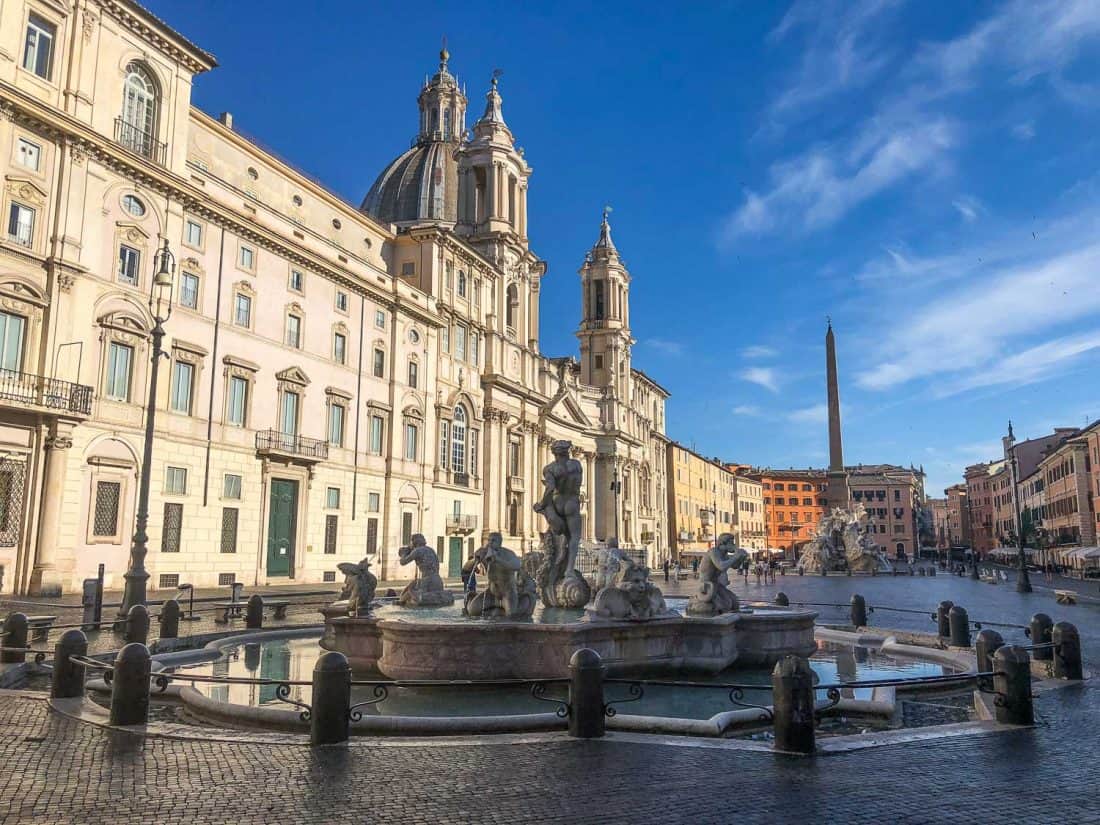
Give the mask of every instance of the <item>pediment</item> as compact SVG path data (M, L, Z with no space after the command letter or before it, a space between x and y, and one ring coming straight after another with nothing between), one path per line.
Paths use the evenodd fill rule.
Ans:
M544 409L544 415L554 414L581 427L591 427L592 423L583 410L579 402L571 389L565 389L564 393L560 391L547 405Z
M121 221L116 223L119 235L123 239L133 244L141 244L148 241L151 237L149 233L139 225L134 223Z
M41 206L45 204L49 194L34 181L28 178L8 175L5 179L5 188L12 198L34 206Z
M278 381L306 386L310 385L310 380L303 370L296 366L291 366L275 374Z

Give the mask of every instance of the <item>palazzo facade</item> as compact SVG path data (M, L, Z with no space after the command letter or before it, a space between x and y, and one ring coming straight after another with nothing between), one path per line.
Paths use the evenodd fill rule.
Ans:
M419 531L438 549L447 576L494 530L517 552L534 547L545 524L532 510L552 441L568 438L585 467L584 540L644 548L651 564L667 555L665 389L632 366L628 271L613 242L606 215L580 269L579 357L547 358L539 350L539 296L549 268L528 246L527 197L532 169L512 138L495 78L486 95L484 114L466 131L466 99L442 52L438 72L420 89L413 147L387 166L358 209L234 130L231 116L211 117L190 105L192 81L217 65L213 57L130 0L12 0L0 11L0 151L6 231L0 234L0 592L58 593L76 589L103 564L108 588L121 588L129 553L140 473L151 473L149 587L336 581L336 563L370 556L380 580L410 578L415 571L398 563L397 548ZM156 251L166 240L176 259L173 304L160 371L153 466L140 467L151 353L149 295Z

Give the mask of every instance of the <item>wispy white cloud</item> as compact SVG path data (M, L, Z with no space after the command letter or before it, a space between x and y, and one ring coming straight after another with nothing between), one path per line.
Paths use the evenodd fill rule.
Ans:
M732 410L733 415L748 417L762 417L763 413L761 409L754 405L737 405Z
M648 338L644 340L644 344L666 355L673 356L679 356L684 354L686 348L683 342L661 338Z
M1030 120L1016 124L1012 128L1012 135L1017 139L1023 141L1028 141L1034 138L1036 133L1034 122Z
M974 222L984 211L984 206L975 198L963 195L957 198L952 201L952 205L967 222Z
M772 368L768 367L750 367L743 370L738 374L740 378L748 382L756 384L773 392L778 392L779 388L779 384L776 371Z
M978 371L963 376L939 389L937 394L941 396L951 395L961 391L1000 385L1024 386L1050 377L1071 367L1080 360L1080 356L1100 350L1100 329L1077 334L1055 338L995 360Z
M787 420L793 423L803 424L820 423L826 423L828 419L828 406L823 403L795 410L787 414Z
M840 92L862 87L873 81L891 59L892 51L881 33L880 24L887 13L901 5L900 0L856 0L824 2L820 0L796 0L768 38L773 43L793 39L798 33L803 36L801 59L791 81L772 103L771 112L773 116L786 117L804 110L808 104L819 102Z
M746 359L764 359L774 357L778 355L778 351L772 347L764 345L753 345L741 349L741 356Z

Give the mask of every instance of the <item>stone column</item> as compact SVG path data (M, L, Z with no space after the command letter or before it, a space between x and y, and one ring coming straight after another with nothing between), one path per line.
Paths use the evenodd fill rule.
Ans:
M496 196L497 174L496 165L491 162L486 165L485 208L485 220L487 221L495 216L497 200Z
M54 425L53 432L45 438L46 457L38 538L30 587L30 594L40 596L60 596L62 591L61 579L56 566L61 511L65 496L64 491L68 450L72 445L72 423L58 422Z

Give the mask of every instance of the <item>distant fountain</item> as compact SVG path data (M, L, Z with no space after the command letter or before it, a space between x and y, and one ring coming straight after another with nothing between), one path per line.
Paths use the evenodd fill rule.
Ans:
M870 533L869 515L863 505L858 502L848 509L838 507L823 516L818 525L815 535L804 547L798 565L811 574L840 570L849 570L857 572L893 571L892 566Z

